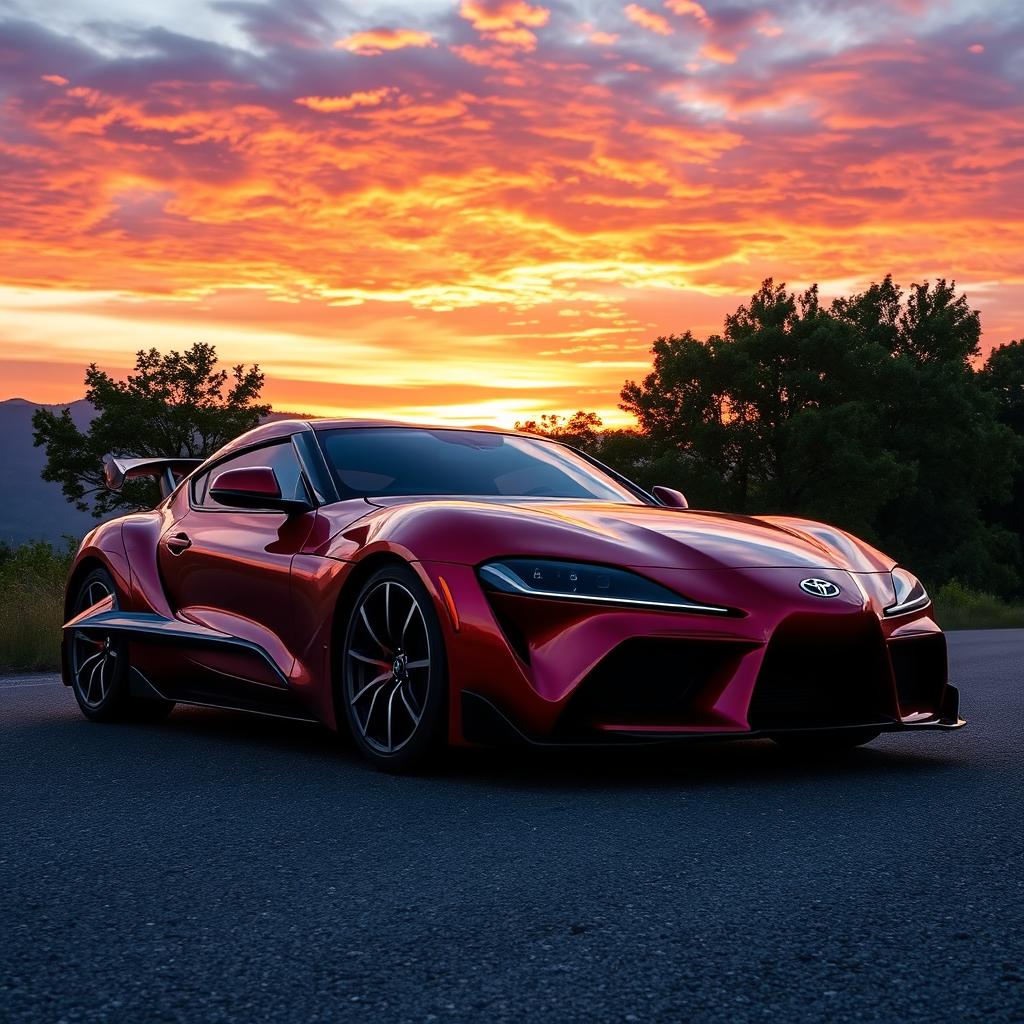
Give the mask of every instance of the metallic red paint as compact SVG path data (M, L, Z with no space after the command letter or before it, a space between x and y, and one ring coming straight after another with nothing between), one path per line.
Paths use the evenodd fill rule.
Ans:
M215 475L211 487L211 492L215 499L219 493L244 492L254 496L276 499L281 497L281 490L271 467L243 467L231 469Z
M802 647L824 660L814 668L825 684L834 675L855 690L843 662L861 657L873 691L870 723L887 729L958 726L955 689L947 685L943 634L931 617L931 606L892 618L882 614L895 600L891 559L838 528L785 517L756 518L651 505L541 499L406 498L334 500L302 514L192 506L187 480L155 509L104 523L82 541L68 589L95 563L110 570L123 612L158 616L181 630L173 642L140 633L131 637L130 662L156 691L176 699L250 707L269 697L280 712L306 715L338 729L334 687L344 618L359 582L386 560L400 560L415 571L434 602L448 655L449 739L454 744L470 743L464 709L486 705L533 742L564 739L567 719L578 712L584 692L605 685L601 674L629 644L656 653L670 689L674 665L692 677L685 702L646 716L625 698L636 680L623 679L623 701L575 724L594 738L736 735L773 731L762 724L758 695L784 676ZM637 573L695 602L738 610L731 616L486 593L476 570L483 561L517 556L612 565ZM281 421L264 425L225 446L204 467L249 447L327 427L366 426L362 421ZM838 585L837 597L824 601L799 587L810 576ZM65 629L81 628L82 615Z

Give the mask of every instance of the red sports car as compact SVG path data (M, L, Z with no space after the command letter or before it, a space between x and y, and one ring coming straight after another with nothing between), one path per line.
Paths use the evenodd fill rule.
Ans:
M165 496L155 509L103 523L84 538L67 584L62 674L89 719L160 718L179 701L311 720L348 733L369 761L390 769L410 769L444 744L592 744L767 736L783 743L829 749L863 744L882 732L961 727L958 692L947 680L945 640L920 581L890 558L839 529L811 521L690 510L680 492L658 487L652 494L565 444L516 432L316 419L268 423L233 441L206 461L106 458L107 485L148 474L162 479Z

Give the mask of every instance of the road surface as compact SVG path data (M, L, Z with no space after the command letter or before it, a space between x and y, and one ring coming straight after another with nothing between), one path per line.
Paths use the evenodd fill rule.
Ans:
M48 675L0 680L0 1017L3 1021L250 1022L551 1020L558 1021L1024 1021L1024 696L1024 630L952 634L952 664L970 726L958 733L884 737L840 763L808 768L763 740L660 753L461 756L430 779L377 775L319 728L206 710L179 709L160 726L100 726L81 719L71 694Z

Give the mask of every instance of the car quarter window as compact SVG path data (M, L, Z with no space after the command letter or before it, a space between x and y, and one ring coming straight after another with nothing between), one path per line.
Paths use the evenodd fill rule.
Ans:
M270 467L274 472L281 490L282 497L308 500L308 493L297 454L290 439L277 444L249 450L219 463L210 470L197 477L192 483L192 497L194 507L206 509L222 509L226 507L215 500L210 492L212 485L220 474L232 469L254 467Z

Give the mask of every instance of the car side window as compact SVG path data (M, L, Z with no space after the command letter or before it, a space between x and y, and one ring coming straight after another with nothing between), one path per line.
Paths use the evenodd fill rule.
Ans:
M281 490L282 497L309 500L308 492L302 473L301 465L292 444L289 440L282 443L250 450L219 463L210 470L195 479L192 485L193 507L219 510L227 507L217 502L210 493L211 486L220 474L230 469L254 467L269 467L273 469Z

